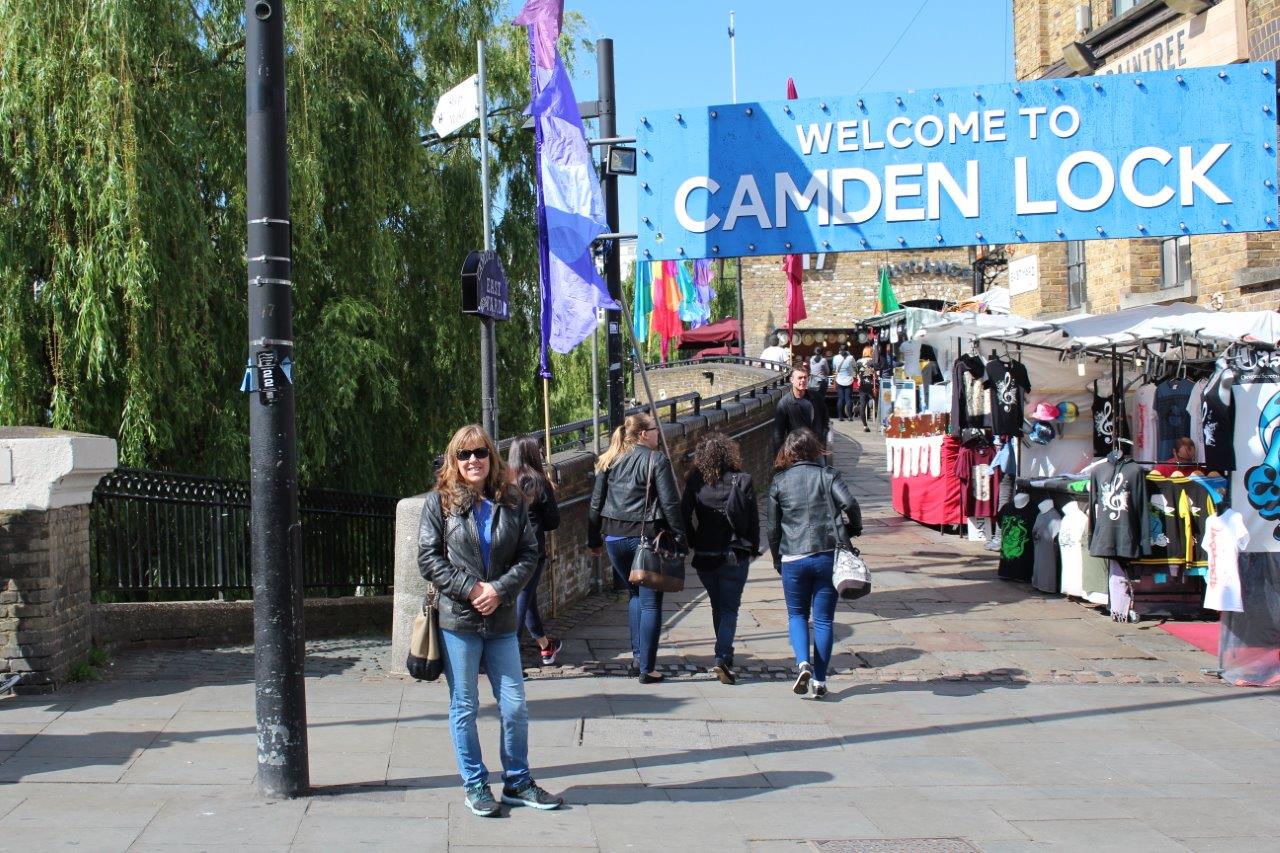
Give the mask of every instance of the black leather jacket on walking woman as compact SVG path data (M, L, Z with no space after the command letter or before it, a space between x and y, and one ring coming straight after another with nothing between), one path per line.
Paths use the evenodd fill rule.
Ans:
M555 531L560 525L560 515L557 501L553 490L548 481L540 481L538 497L529 507L530 521L534 528L540 555L545 558L546 553L545 544L546 534ZM523 490L524 482L516 484Z
M515 507L494 501L492 536L488 569L483 566L476 523L470 507L457 508L442 518L440 492L434 491L427 496L420 521L418 563L422 576L434 584L440 593L439 610L441 628L457 632L496 636L516 631L515 600L533 573L540 558L536 535L522 496L515 500ZM481 580L493 585L501 600L497 610L483 617L468 601L468 592Z
M640 536L643 522L660 521L681 539L686 537L680 509L680 500L671 464L664 454L637 444L610 468L596 474L588 515L588 547L602 547L603 535ZM646 481L651 465L653 470L650 497L650 507L646 507Z
M833 551L839 538L845 542L844 536L860 536L862 532L860 507L837 469L824 467L817 463L804 461L776 474L769 489L767 500L767 535L775 569L780 569L782 554L797 555ZM836 514L831 502L845 515L847 522L842 533L836 530Z

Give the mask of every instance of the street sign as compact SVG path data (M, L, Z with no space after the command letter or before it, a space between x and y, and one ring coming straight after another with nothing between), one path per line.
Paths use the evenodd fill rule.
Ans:
M1019 82L976 87L647 111L636 132L639 151L638 257L647 260L988 245L1276 230L1276 68L1273 62L1150 73Z
M508 284L503 265L495 251L471 251L465 260L461 275L462 312L491 318L497 320L509 319Z
M432 127L441 138L449 136L479 116L479 86L478 75L473 75L441 96L437 103L432 120Z

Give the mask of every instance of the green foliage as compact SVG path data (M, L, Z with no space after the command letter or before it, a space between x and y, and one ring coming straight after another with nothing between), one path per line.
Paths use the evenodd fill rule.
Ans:
M122 464L233 477L247 475L247 403L238 388L246 357L243 3L232 0L0 0L0 424L40 424L117 436ZM533 146L520 115L529 97L525 31L505 24L500 0L290 0L286 17L300 469L304 483L396 493L419 491L431 482L431 459L458 424L478 418L478 323L458 314L458 273L464 254L482 241L476 132L421 145L437 96L475 71L475 39L486 37L499 247L512 283L513 322L499 325L499 399L504 434L540 429L543 409L536 367L538 310ZM572 420L584 407L580 374L589 349L556 360L566 375L555 386L552 421Z

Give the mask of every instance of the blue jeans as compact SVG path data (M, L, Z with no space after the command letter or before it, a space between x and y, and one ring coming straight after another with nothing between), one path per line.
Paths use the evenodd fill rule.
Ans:
M853 418L854 392L854 386L845 386L837 384L837 397L836 412L838 418Z
M635 664L643 674L655 670L658 641L662 623L663 592L627 582L634 555L640 541L640 537L629 537L623 539L607 541L605 546L615 574L627 585L629 596L628 609L630 637Z
M539 561L533 574L523 590L518 594L516 604L517 629L522 626L526 628L534 640L540 640L546 635L540 616L537 600L537 591L541 576L546 565L546 558L542 557Z
M826 681L833 645L833 622L838 596L833 584L834 553L826 552L782 563L782 582L788 613L789 637L797 663L812 662L815 680ZM813 655L810 659L809 648L810 638L809 623L811 613L813 626Z
M748 574L749 564L746 556L739 557L736 552L730 551L724 555L722 563L717 567L709 569L696 569L698 576L707 593L711 607L713 627L715 634L715 655L718 660L731 665L734 657L733 641L735 637L741 598Z
M449 718L456 758L464 787L488 784L488 771L482 759L476 719L479 705L478 674L481 663L485 667L494 697L498 702L501 720L501 743L500 754L505 784L517 786L531 778L528 763L528 715L518 639L515 632L489 638L478 634L442 630L444 649L444 671L450 690Z

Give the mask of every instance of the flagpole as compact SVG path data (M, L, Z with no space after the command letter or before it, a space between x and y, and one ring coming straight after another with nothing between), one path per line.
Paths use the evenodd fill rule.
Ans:
M735 276L738 328L739 356L747 357L742 276L742 258L738 257L735 264ZM730 47L731 75L731 90L732 102L736 104L738 100L736 76L736 38L735 11L730 11L728 32ZM723 277L723 258L720 269Z
M484 251L492 251L494 247L490 205L490 180L486 80L485 42L480 38L477 42L477 75L480 143L482 207ZM499 441L496 393L496 345L495 322L493 318L481 314L481 337L480 341L482 421L484 428L495 442Z
M730 22L728 32L730 47L731 73L731 87L732 103L737 103L736 65L736 45L735 12L730 10L729 17Z

